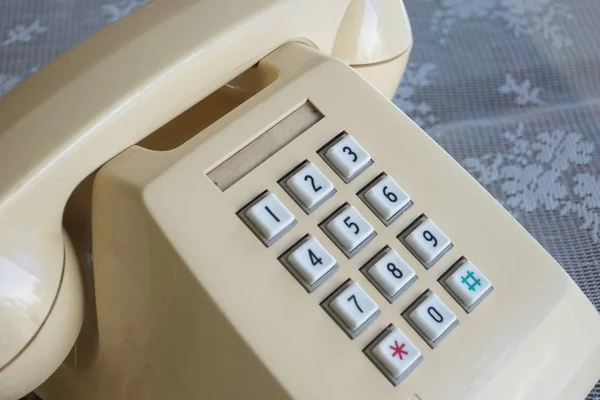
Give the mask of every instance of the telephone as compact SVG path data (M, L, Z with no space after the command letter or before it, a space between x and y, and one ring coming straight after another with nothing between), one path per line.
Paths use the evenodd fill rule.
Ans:
M60 57L0 100L0 400L12 400L34 389L46 400L202 399L581 399L600 375L600 319L595 309L557 263L481 186L385 97L392 96L408 60L413 38L401 0L155 0Z

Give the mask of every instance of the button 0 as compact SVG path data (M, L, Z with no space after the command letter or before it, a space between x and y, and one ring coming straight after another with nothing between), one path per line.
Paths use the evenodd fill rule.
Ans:
M371 164L372 160L370 155L351 135L345 134L325 151L324 157L346 183L350 181Z
M428 269L452 247L451 241L438 227L432 220L423 216L409 227L407 231L403 232L399 237L418 260Z
M435 347L439 342L458 322L456 315L432 292L428 291L423 295L405 311L404 316L408 321L431 347Z
M421 361L422 357L421 351L414 345L402 331L392 325L390 325L374 342L365 349L366 354L392 383L396 385Z
M293 215L281 202L274 193L266 192L243 209L239 215L267 246L271 244L287 231L293 227L296 221Z
M491 283L472 262L463 258L452 267L439 281L466 311L470 312L493 288Z

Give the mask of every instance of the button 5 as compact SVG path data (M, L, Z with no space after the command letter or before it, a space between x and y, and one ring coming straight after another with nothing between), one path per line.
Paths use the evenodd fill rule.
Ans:
M354 206L346 204L339 209L322 223L321 227L328 236L334 241L347 257L351 257L363 246L376 235L373 227L357 210Z

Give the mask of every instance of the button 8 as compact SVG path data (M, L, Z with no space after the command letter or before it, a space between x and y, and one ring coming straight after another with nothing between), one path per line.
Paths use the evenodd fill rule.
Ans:
M416 273L399 255L396 251L388 247L386 247L371 261L361 270L366 276L390 303L394 301L416 278Z

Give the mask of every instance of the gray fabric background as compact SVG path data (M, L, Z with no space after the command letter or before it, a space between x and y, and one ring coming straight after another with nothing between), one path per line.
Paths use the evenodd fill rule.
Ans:
M416 37L411 63L393 101L417 122L488 189L564 267L595 305L600 309L600 152L600 39L600 4L595 0L405 0ZM146 2L138 0L0 0L0 96L61 53L99 29ZM587 399L600 400L600 383Z

